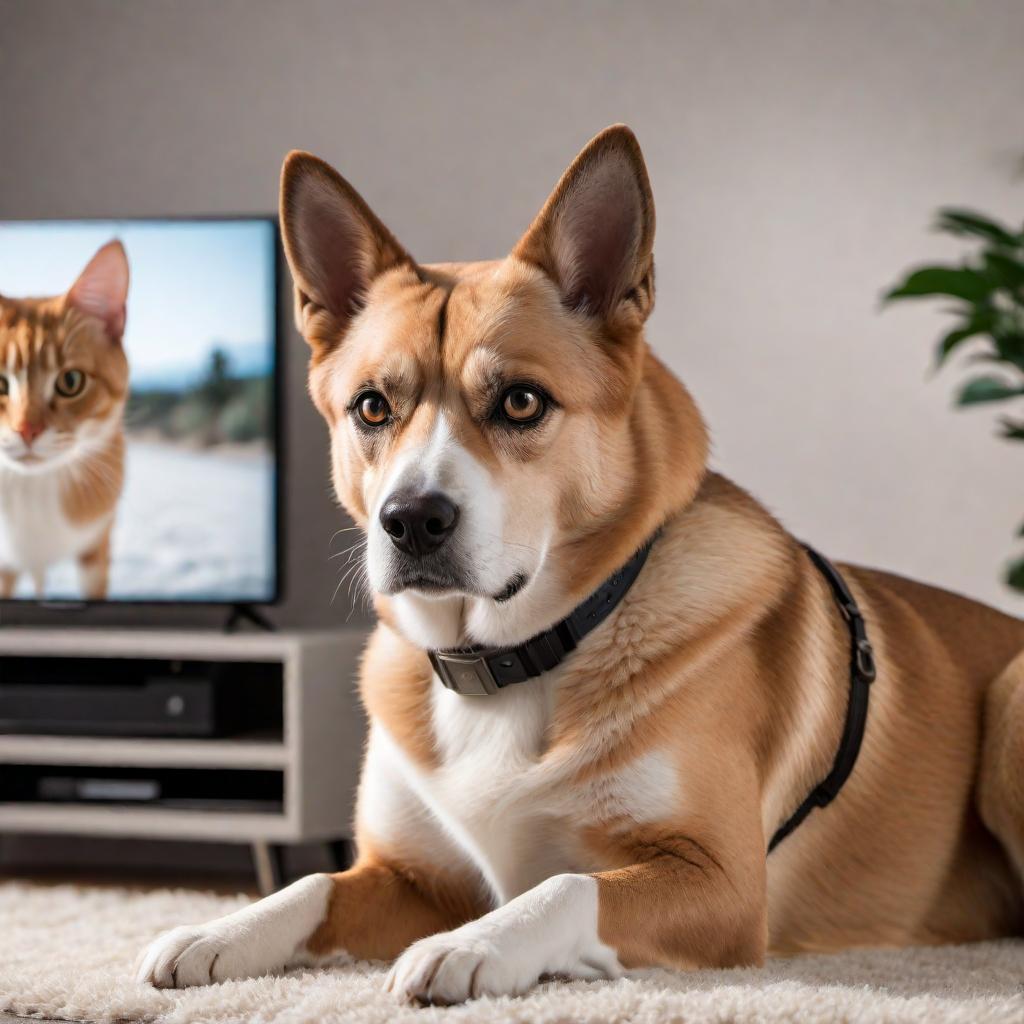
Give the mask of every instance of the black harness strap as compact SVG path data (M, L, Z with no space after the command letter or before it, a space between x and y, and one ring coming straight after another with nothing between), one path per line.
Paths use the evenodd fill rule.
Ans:
M825 558L810 547L804 546L811 561L828 582L849 630L851 643L850 668L850 689L845 725L833 766L827 777L816 786L790 817L774 834L768 846L769 854L784 839L797 828L813 809L827 806L837 795L852 772L858 757L865 730L869 702L870 684L876 679L876 667L872 648L867 636L864 620L854 597L838 570Z

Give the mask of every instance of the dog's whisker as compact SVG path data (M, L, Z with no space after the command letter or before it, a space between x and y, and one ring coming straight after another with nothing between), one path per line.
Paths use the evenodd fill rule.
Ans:
M352 527L341 528L335 531L331 536L328 542L328 548L332 547L336 538L342 534L357 531L362 531L362 527L357 525Z
M332 596L331 601L332 606L346 580L363 565L362 561L357 561L349 565L342 567L342 574Z
M345 622L349 622L357 607L357 597L359 605L368 612L373 604L368 584L368 576L365 562L359 566L359 570L351 580L349 586L349 592L350 610Z
M342 557L347 554L351 557L351 553L357 551L362 548L365 549L368 545L368 541L362 540L341 551L328 556L328 560L334 560Z

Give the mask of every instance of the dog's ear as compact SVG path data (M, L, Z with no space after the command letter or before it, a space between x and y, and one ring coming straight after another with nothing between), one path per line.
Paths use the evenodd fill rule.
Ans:
M413 266L413 261L353 187L327 163L308 153L293 150L285 160L281 176L280 217L284 250L294 280L297 326L316 351L332 347L341 338L351 318L361 309L374 278L403 263ZM321 310L330 316L325 323Z
M531 226L512 252L515 256L541 267L560 288L566 307L611 321L627 302L644 320L653 308L653 245L655 222L653 197L641 150L634 134L626 125L611 125L587 144L565 173Z

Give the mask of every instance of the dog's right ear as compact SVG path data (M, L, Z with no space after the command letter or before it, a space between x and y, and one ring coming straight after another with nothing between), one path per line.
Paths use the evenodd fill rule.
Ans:
M374 278L404 262L412 266L414 262L357 192L331 165L308 153L293 150L285 160L281 175L280 216L284 249L295 285L295 310L297 327L317 354L324 354L339 342L352 317L361 309Z

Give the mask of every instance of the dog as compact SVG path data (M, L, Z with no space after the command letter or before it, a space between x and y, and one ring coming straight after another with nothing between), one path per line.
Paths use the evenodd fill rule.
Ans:
M880 571L830 563L802 546L752 497L707 466L708 434L694 399L648 348L643 329L654 305L654 201L640 149L628 127L607 128L581 151L510 255L495 262L418 264L343 178L315 156L292 152L282 169L281 222L300 331L311 347L309 393L330 428L333 484L342 505L366 532L366 569L379 620L361 663L361 692L370 723L356 811L357 861L349 871L310 876L226 918L165 933L142 954L138 976L159 987L185 987L327 961L341 953L394 962L386 984L401 1000L438 1004L524 992L544 977L611 978L636 965L682 968L760 965L768 954L970 941L1019 934L1024 916L1024 623L967 599Z

